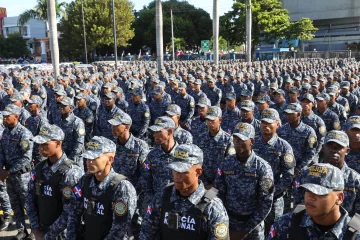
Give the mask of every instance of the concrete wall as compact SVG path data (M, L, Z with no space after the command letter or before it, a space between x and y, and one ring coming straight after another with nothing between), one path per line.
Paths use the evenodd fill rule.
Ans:
M313 20L330 19L344 18L355 17L360 17L360 0L282 0L283 4L283 8L288 9L291 17L291 21L296 21L304 17L309 18Z
M24 38L44 38L46 37L46 27L44 21L37 20L35 19L31 19L25 24L23 25L28 27L27 34L27 36L25 37L24 35ZM8 17L4 18L4 27L3 25L4 30L4 34L6 37L6 33L5 28L8 27L12 27L17 26L18 18L19 17Z

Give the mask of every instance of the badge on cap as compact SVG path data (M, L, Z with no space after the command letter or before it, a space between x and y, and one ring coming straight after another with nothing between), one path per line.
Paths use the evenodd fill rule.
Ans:
M227 225L223 223L220 223L216 225L214 232L215 236L219 239L225 239L227 237L228 233L228 229Z
M127 205L125 203L121 202L117 202L114 206L114 211L117 216L123 216L127 211Z
M46 95L45 94L41 94L40 97L44 99L46 98Z
M65 199L70 199L70 198L72 194L72 189L69 187L65 187L64 189L63 187L62 194Z

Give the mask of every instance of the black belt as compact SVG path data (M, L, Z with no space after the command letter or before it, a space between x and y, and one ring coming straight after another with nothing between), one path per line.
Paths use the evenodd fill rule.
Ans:
M227 212L230 217L235 219L239 221L244 221L244 222L249 220L251 216L252 215L241 215L230 210L227 210Z

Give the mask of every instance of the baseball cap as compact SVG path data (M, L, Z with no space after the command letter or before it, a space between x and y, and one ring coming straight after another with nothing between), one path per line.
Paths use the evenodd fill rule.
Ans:
M11 102L20 101L24 100L23 96L18 92L14 92L10 97L9 99Z
M10 89L14 88L13 84L9 82L8 83L4 83L4 87L5 91L6 89Z
M241 101L240 105L240 109L243 110L250 111L254 110L255 106L253 102L254 101L248 100L243 100L245 101Z
M76 96L74 97L77 99L87 99L87 95L84 93L80 93Z
M120 87L115 87L112 91L112 92L117 93L123 93L123 89Z
M33 95L26 101L30 104L42 104L42 100L40 96L34 95Z
M178 89L181 90L179 89L183 89L187 88L186 84L184 82L180 82L179 85Z
M62 105L69 106L67 105L73 106L74 105L73 101L74 100L68 97L64 97L60 102Z
M271 100L269 96L267 95L262 95L261 97L260 95L256 101L256 103L264 103L272 101Z
M123 125L132 125L132 120L130 116L126 113L122 113L124 114L116 114L112 116L112 119L108 120L109 123L114 126Z
M281 94L281 95L285 96L285 92L281 89L278 89L274 91L273 94L273 95L277 94Z
M205 118L210 120L214 120L218 118L221 118L222 116L222 112L220 108L221 107L213 106L211 107L209 107Z
M2 113L3 116L13 115L11 114L19 115L21 112L21 108L20 108L17 106L13 104L8 104L10 105L7 105Z
M226 93L225 99L236 99L236 94L233 92L230 92Z
M98 136L94 136L86 145L86 149L82 156L83 157L87 159L95 159L101 156L102 154L107 153L112 153L116 152L116 146L114 142L104 137Z
M264 109L261 115L261 121L264 121L268 123L273 123L275 121L280 121L279 113L275 109L271 108L266 108L268 109Z
M156 95L162 92L162 87L160 85L157 85L151 90L151 94Z
M311 87L309 83L303 83L301 87L302 89L309 90Z
M301 101L305 99L307 99L313 103L315 103L315 100L312 94L308 93L307 93L303 95L301 99Z
M292 86L291 88L290 86L289 92L292 93L298 93L299 91L299 90L296 86Z
M201 98L198 100L197 106L203 107L210 106L211 106L211 103L209 99L205 97Z
M350 88L350 82L344 81L345 82L341 82L341 88Z
M346 133L341 131L333 130L329 132L327 132L327 134L325 136L324 144L326 144L330 142L334 142L339 144L340 145L344 147L348 147L349 145L349 139Z
M194 84L199 85L203 84L202 83L201 79L196 79L194 82Z
M157 132L162 130L163 129L170 128L175 129L175 124L173 120L170 117L164 116L157 118L154 123L154 125L150 126L149 129L154 132Z
M251 91L247 89L244 89L242 90L240 95L243 96L252 96L252 92Z
M111 99L115 99L116 97L115 93L111 92L109 92L105 94L104 93L104 97Z
M52 140L63 141L65 137L65 135L62 129L59 127L55 125L45 124L40 128L39 133L38 135L32 138L32 142L33 141L38 144L43 144L47 142Z
M170 115L170 116L181 115L181 109L178 105L174 104L170 104L167 108L168 109L164 112L169 115Z
M332 95L336 95L338 90L336 86L332 86L328 88L327 91L330 96Z
M340 169L336 167L329 164L320 163L316 163L307 169L306 169L304 178L301 187L306 189L311 192L317 195L325 195L331 192L344 190L344 179L343 174Z
M352 116L347 120L346 124L346 128L350 130L354 128L360 129L360 116Z
M131 94L136 96L144 94L143 93L143 92L141 88L134 88L133 90L132 88Z
M296 113L300 113L302 112L302 108L300 104L296 103L292 103L288 104L285 110L284 111L284 112L289 114Z
M241 122L237 124L234 129L233 135L238 137L242 140L245 141L250 139L254 139L255 135L255 130L253 126L250 124Z
M330 100L330 96L326 93L319 93L316 97L317 100L322 100L329 101Z
M176 147L174 151L174 155L173 162L171 162L167 167L177 172L184 173L194 165L203 163L203 152L197 145L191 144L181 144Z

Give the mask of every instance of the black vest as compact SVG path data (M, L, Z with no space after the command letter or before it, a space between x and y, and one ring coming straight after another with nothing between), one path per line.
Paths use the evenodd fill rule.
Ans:
M307 229L303 227L300 227L301 222L306 210L304 205L299 205L294 209L291 221L291 225L289 233L288 239L301 240L308 239ZM343 237L343 240L350 240L355 239L360 230L360 216L359 214L355 214L350 221L348 225L348 227Z
M45 176L43 174L42 169L44 165L47 161L40 162L36 167L35 172L36 176L35 183L35 189L36 191L39 222L42 227L46 229L52 225L56 221L63 211L62 192L61 194L60 183L62 178L64 174L70 167L74 163L70 160L66 159L59 167L58 171L52 175L52 176L49 180L45 180Z
M85 213L84 216L85 224L85 228L84 239L89 240L101 240L105 238L108 234L112 226L113 218L113 204L112 199L117 186L121 181L126 179L124 175L117 174L111 181L111 183L103 194L99 196L93 196L89 187L91 179L93 175L88 175L90 176L84 178L83 191Z
M192 206L187 212L176 212L172 209L174 209L173 203L170 202L173 187L173 183L168 185L165 189L164 199L162 205L160 223L160 235L162 240L169 240L167 239L176 240L206 240L208 236L207 228L203 227L204 221L203 211L213 198L217 197L217 190L213 188L207 191L196 206Z

